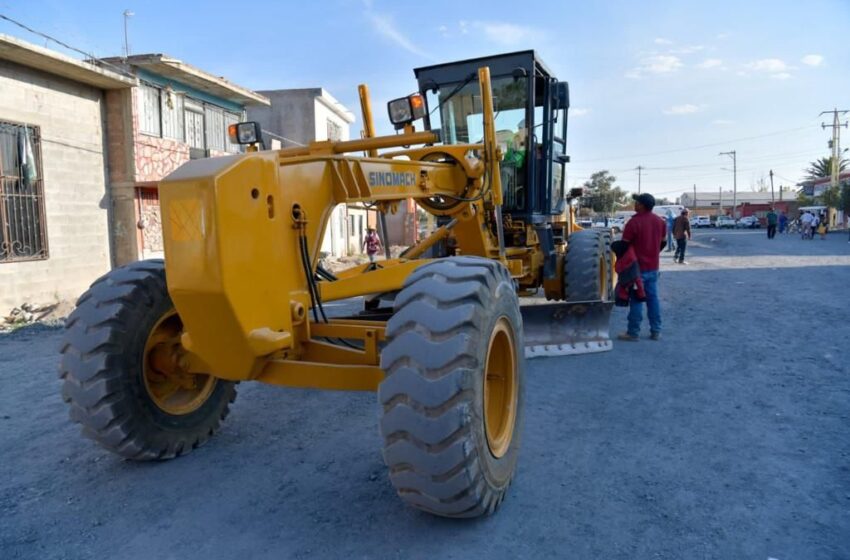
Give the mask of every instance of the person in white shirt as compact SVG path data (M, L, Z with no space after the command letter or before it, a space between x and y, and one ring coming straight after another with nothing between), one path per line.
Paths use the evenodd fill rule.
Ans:
M815 218L809 211L805 211L800 218L801 227L802 231L802 239L812 239L812 234L813 222Z

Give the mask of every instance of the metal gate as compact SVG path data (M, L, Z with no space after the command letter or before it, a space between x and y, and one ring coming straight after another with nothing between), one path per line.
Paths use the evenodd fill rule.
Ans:
M40 134L38 127L0 121L0 262L47 259L48 255L44 210L43 179L41 163Z

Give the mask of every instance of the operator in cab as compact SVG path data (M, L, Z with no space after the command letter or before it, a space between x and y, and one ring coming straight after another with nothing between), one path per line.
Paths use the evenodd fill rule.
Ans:
M650 328L650 340L660 340L662 324L658 292L658 282L660 263L660 253L666 245L666 224L663 218L653 213L655 199L651 194L646 193L633 196L635 215L628 221L623 231L622 240L630 244L636 255L645 292L647 312ZM635 342L639 340L640 329L643 318L643 302L633 298L629 304L628 324L626 332L619 335L617 339Z

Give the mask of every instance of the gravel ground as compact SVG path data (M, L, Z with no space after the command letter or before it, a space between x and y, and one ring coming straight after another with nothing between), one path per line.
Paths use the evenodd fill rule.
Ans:
M769 242L763 232L721 232L697 231L686 265L674 265L665 253L661 286L665 322L663 341L617 342L612 353L533 360L527 366L527 410L520 469L509 496L495 517L469 522L438 519L407 508L393 495L381 458L375 395L303 391L245 383L223 430L210 444L179 460L156 464L136 464L118 459L80 437L60 399L56 368L60 330L32 326L0 338L0 558L17 558L473 558L677 558L850 559L850 360L848 356L850 251L845 233L811 241L781 235ZM612 321L615 332L625 326L625 311L617 309Z

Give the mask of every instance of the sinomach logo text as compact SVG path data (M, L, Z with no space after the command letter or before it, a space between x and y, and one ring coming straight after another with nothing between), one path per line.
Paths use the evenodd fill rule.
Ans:
M415 185L415 174L411 172L369 172L368 177L369 187L403 187Z

